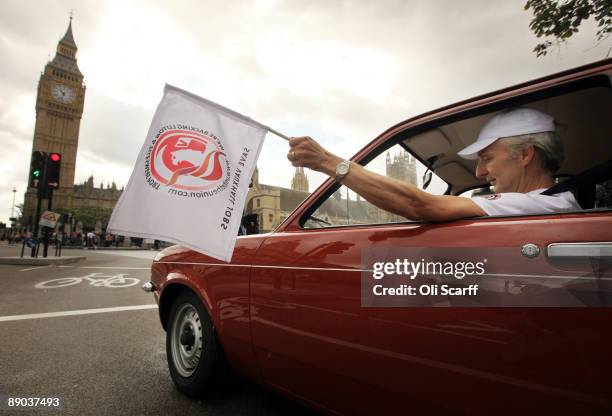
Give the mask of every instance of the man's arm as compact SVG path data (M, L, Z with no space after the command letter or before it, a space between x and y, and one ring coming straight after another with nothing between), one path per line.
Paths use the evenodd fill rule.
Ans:
M351 163L350 173L341 181L346 186L377 207L413 220L446 221L477 216L487 215L479 206L469 199L455 196L440 196L429 194L410 184L369 171L357 164ZM294 166L303 166L326 174L335 177L335 167L342 159L322 148L319 144L309 137L291 138L290 143L291 150L287 156Z

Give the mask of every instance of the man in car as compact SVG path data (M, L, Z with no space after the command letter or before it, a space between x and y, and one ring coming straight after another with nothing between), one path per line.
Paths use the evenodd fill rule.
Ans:
M343 159L329 152L310 137L290 138L290 150L287 156L293 166L305 167L327 174L352 190L377 207L413 220L444 221L487 215L542 214L581 210L571 191L549 196L540 194L554 184L553 176L563 160L562 144L555 132L554 118L537 110L526 108L519 108L499 113L485 124L475 142L457 153L466 159L478 159L475 176L484 178L494 187L495 194L487 197L470 199L451 195L433 195L405 182L371 172L359 165Z

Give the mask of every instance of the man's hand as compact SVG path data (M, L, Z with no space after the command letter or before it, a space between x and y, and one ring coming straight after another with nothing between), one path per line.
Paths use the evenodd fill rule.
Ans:
M333 177L335 174L336 165L342 161L342 159L326 150L312 138L308 137L294 137L289 140L290 149L287 156L292 165L298 167L306 167L313 170L321 172Z

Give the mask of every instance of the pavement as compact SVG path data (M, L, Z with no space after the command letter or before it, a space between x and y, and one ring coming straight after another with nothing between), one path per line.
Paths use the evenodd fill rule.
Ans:
M89 250L112 251L152 251L152 248L145 248L133 246L127 247L119 247L111 246L107 247L101 246L90 247L80 246L64 246L64 249L79 250Z
M31 257L31 249L26 248L23 257L20 255L0 257L0 264L41 266L50 265L64 265L78 262L86 259L86 252L92 250L100 252L153 252L157 254L158 250L154 251L148 248L130 247L100 247L90 248L82 247L64 247L61 253L70 252L74 255L51 256L43 257L41 253L36 257ZM0 246L5 251L11 252L16 249L20 251L22 246L18 244L11 246L4 244ZM50 247L48 252L55 252L54 248ZM77 254L72 253L77 252Z
M86 258L85 256L81 256L73 255L57 257L53 256L43 257L32 257L24 255L24 257L14 256L4 257L0 257L0 264L13 265L30 265L34 266L57 265L62 265L74 263L85 260Z

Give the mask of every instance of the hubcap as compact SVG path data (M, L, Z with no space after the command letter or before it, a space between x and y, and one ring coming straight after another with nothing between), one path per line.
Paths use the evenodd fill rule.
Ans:
M202 354L203 340L202 328L200 318L197 311L193 305L187 303L182 305L176 313L172 328L171 341L172 359L175 367L181 376L186 378L192 375L197 368Z
M189 328L185 328L185 329L182 334L180 339L180 343L184 346L189 348L193 347L193 345L195 341L195 337L193 331L193 330L190 326Z

